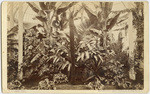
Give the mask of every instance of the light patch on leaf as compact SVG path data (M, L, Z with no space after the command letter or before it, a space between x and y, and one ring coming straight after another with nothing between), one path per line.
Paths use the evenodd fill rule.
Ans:
M81 53L81 59L83 62L84 58L84 53Z
M62 65L61 69L65 69L65 68L69 63L67 60L66 63Z
M98 61L97 56L94 56L95 60Z
M101 61L102 63L103 61L103 60L101 56L99 55L98 55Z
M77 63L80 59L80 54L77 58Z
M87 44L87 45L90 51L91 49L92 51L92 46L91 48L90 44Z
M85 54L86 59L90 59L88 58L90 57L88 51L86 51Z
M68 71L70 71L71 66L70 62L68 66Z
M57 59L57 57L55 57L53 61L53 63L55 63Z

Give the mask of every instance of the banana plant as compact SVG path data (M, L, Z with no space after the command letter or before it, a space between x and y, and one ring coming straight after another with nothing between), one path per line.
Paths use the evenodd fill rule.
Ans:
M101 11L98 11L97 14L94 14L90 8L88 8L88 6L83 3L84 11L87 13L88 19L86 22L86 24L83 23L83 27L82 25L78 30L78 31L82 36L80 36L79 41L79 43L77 47L77 56L78 54L76 61L80 63L80 62L84 63L85 66L94 73L92 76L87 79L87 81L88 81L94 78L101 80L101 76L100 78L98 71L99 73L101 66L105 61L106 63L105 58L108 55L106 54L111 54L107 51L109 51L107 48L107 41L109 40L108 35L107 33L118 23L118 24L122 22L120 20L118 21L118 19L120 15L120 13L118 13L112 17L108 16L110 15L112 11L111 11L113 4L113 3L104 2L100 2L99 6L97 7L101 8ZM83 36L87 36L85 37L81 37Z
M103 33L103 46L105 49L107 45L106 41L108 40L106 40L107 34L115 25L116 24L119 17L120 13L116 14L115 16L110 18L109 16L111 13L112 8L113 4L112 2L100 2L98 7L102 10L101 11L97 11L99 12L95 15L85 4L83 4L85 11L86 12L88 16L90 21L91 21L91 25L94 26L92 27L98 30Z
M63 3L58 6L59 5L55 2L49 2L43 3L45 2L39 2L40 8L34 3L30 2L28 2L28 4L32 9L34 11L39 15L35 18L43 22L44 26L48 33L50 30L50 35L52 35L52 28L56 28L57 29L55 33L57 33L57 35L55 35L54 44L56 44L56 47L53 47L53 49L51 49L54 54L49 58L53 58L53 63L57 65L58 63L59 67L59 68L63 69L67 67L68 67L68 71L70 72L71 76L71 82L74 82L75 64L76 63L75 58L75 34L77 33L76 28L74 22L78 13L82 8L75 12L76 11L70 11L69 16L69 18L66 18L66 11L76 4L76 2L68 2L70 3L66 5L66 4L66 2L61 2ZM68 36L65 39L66 41L64 42L69 44L69 47L68 47L60 42L62 36L59 36L59 32L57 32L58 29L63 30L69 23L69 26L70 34L65 36ZM63 4L67 6L64 7L61 7L62 4ZM58 18L60 17L61 19ZM68 37L68 40L67 38Z
M42 22L45 28L49 34L50 35L52 31L52 27L63 30L64 28L64 26L65 28L67 24L66 24L68 20L67 21L66 15L66 11L70 8L76 4L76 2L62 2L61 4L57 4L60 2L39 2L40 7L33 2L27 2L27 3L32 9L32 10L38 14L38 16L34 17L37 19ZM65 7L62 7L62 5L65 5ZM60 19L61 18L63 19Z
M61 41L60 44L58 40L56 40L58 42L55 44L59 45L55 48L56 52L54 52L56 56L53 57L55 57L54 61L58 62L60 60L64 60L61 63L63 64L58 63L60 64L60 68L64 69L66 66L68 70L68 76L70 76L71 83L74 83L75 75L75 67L76 61L75 57L76 59L75 54L76 51L75 46L76 48L75 44L76 46L75 41L75 36L77 33L76 27L74 23L74 19L76 19L76 17L79 11L71 11L69 15L69 23L68 21L70 33L69 35L65 34L59 36L59 37ZM70 46L68 46L64 44L68 44ZM64 37L62 36L65 35ZM57 34L59 35L59 33Z

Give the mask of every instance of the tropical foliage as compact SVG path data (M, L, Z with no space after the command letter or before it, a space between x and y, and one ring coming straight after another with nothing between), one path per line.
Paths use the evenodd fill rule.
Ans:
M142 54L140 52L143 47L143 43L139 43L144 40L143 33L143 10L137 8L142 3L136 3L136 8L132 9L133 16L134 18L133 23L138 33L137 32L138 39L137 37L138 46L136 54L139 58L134 61L136 61L135 65L136 69L135 70L138 75L142 75L141 80L136 83L137 79L134 81L129 78L130 63L129 62L130 58L129 56L128 49L124 50L123 49L124 44L123 43L121 34L122 30L127 30L129 25L125 24L128 18L127 14L132 11L126 11L126 14L123 14L122 11L114 12L112 11L113 3L111 2L100 2L96 5L94 3L94 7L98 10L95 12L89 7L87 3L71 2L36 2L38 3L30 2L25 3L37 14L33 19L42 22L24 30L23 35L23 62L21 67L23 71L23 79L17 79L18 71L18 40L14 37L17 37L18 32L18 25L9 30L7 35L8 41L7 40L8 56L8 75L9 89L22 89L27 88L28 84L26 83L31 83L35 82L35 86L31 86L30 90L31 89L38 89L42 90L57 89L57 85L62 84L80 84L88 86L92 89L99 89L97 90L105 89L107 85L115 86L116 89L143 89L143 67L141 67L143 60ZM112 42L113 36L110 36L110 33L119 31L118 38L116 42ZM87 17L82 17L82 12L86 13ZM76 20L80 22L78 26L76 23ZM136 10L142 11L142 15ZM118 26L123 28L114 28ZM75 9L76 6L80 9ZM140 27L137 26L141 23ZM138 17L139 21L136 21Z

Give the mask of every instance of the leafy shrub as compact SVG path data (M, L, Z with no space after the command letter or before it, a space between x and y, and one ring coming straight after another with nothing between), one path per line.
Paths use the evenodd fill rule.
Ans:
M51 76L50 74L54 72L54 67L52 63L51 64L52 60L49 58L51 54L49 50L50 49L49 40L48 42L46 38L45 40L45 37L41 39L38 39L38 31L37 31L33 28L31 28L27 30L26 31L24 34L24 56L23 60L24 60L23 66L24 72L24 78L28 78L28 79L33 77L34 76L39 77L37 78L42 77L43 77L47 75ZM38 29L38 26L34 26L37 27ZM42 28L41 26L40 28Z
M89 85L92 89L97 90L101 90L105 87L104 86L101 82L101 81L97 79L93 80L95 81L89 82L88 87Z
M61 74L63 73L57 73L59 74L55 74L53 78L54 82L54 83L58 84L67 83L68 82L68 78L67 75Z
M8 82L12 81L16 79L18 70L16 69L18 69L17 65L18 67L18 40L16 38L18 31L18 25L16 26L14 26L11 30L7 31L7 60L8 64L7 62L8 66L7 65L8 72L7 74L8 78Z
M135 85L134 84L134 89L139 90L143 90L144 89L144 85L143 85L139 83Z
M48 81L50 80L46 78L46 79L43 80L39 82L38 87L38 89L43 90L56 89L55 86L54 82L52 81Z
M7 65L8 73L7 74L8 78L8 82L13 81L15 79L17 79L17 75L18 71L17 69L18 69L17 65L18 67L18 61L17 63L16 59L9 59L8 62L8 67Z
M99 36L95 36L91 34L92 35L86 35L79 43L79 47L77 51L77 60L79 64L77 65L85 65L86 67L87 68L93 72L87 79L86 81L91 81L93 80L91 79L97 79L104 85L109 85L116 86L119 88L124 88L126 89L133 88L132 82L130 81L128 76L129 64L128 62L129 58L128 54L124 51L122 51L122 49L123 45L119 35L119 38L117 43L110 44L108 41L107 45L108 43L107 47L103 48L101 45L101 39L103 39L103 35L102 37L101 34ZM90 83L93 88L97 87L96 84L92 84L91 82Z
M22 86L21 82L17 80L15 80L8 83L8 89L13 90L13 89L16 90L24 89L24 86Z

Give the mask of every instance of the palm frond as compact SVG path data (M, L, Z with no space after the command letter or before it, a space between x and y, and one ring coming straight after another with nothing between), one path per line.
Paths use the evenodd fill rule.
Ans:
M39 53L37 54L32 58L30 63L32 63L38 59L40 59L38 58L42 55Z
M42 22L46 22L47 20L47 18L45 17L40 16L36 16L37 19Z
M87 7L87 5L86 7L83 3L83 6L85 10L85 11L87 14L89 18L91 23L94 24L97 20L97 16L92 13Z
M125 21L127 19L123 19L119 21L115 24L119 24Z
M7 43L7 45L18 45L18 43L14 43L10 42L11 43Z
M8 34L13 32L16 33L17 33L18 29L18 25L17 25L13 27L7 32Z
M39 4L42 10L48 10L48 9L45 3L43 2L39 2Z
M56 2L50 2L49 5L49 9L55 9L56 7L55 8Z
M125 26L114 30L115 31L127 30L128 29L128 25Z
M112 2L100 2L100 6L102 10L103 14L104 15L102 15L104 19L108 17L111 11L113 4Z
M116 23L120 14L119 12L114 18L111 19L113 20L111 20L109 25L106 26L106 29L109 30L113 28L113 27Z
M16 33L9 33L8 35L7 33L7 38L11 38L17 35Z
M58 8L57 11L57 15L59 15L64 12L66 11L77 3L78 2L73 2L71 3L67 6L63 8Z
M8 46L7 49L9 50L13 50L18 51L18 48L16 47Z
M8 43L12 42L17 43L19 41L16 39L7 39L7 42L10 42Z
M66 63L61 66L61 69L64 70L66 66L67 67L69 64L69 63L67 60Z
M33 2L27 2L27 3L31 8L34 12L39 13L40 8Z
M74 17L76 17L78 13L82 10L83 7L79 7L81 8L74 13Z
M93 75L89 77L86 79L86 82L89 82L94 79L95 75Z

